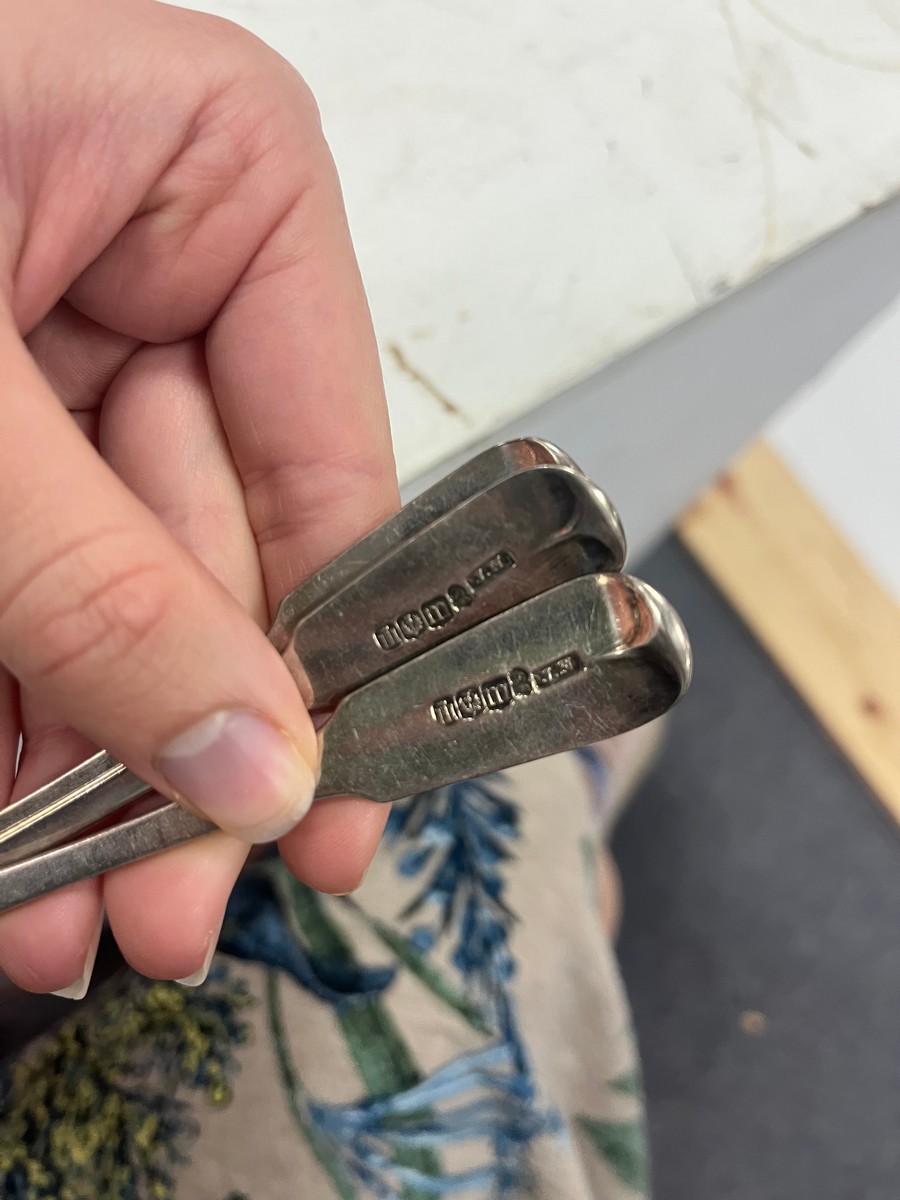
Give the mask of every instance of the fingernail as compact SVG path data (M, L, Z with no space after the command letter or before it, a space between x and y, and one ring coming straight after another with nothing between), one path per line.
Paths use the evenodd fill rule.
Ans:
M75 1001L83 999L86 995L89 988L92 977L105 918L105 912L101 909L100 916L87 953L82 973L77 980L66 988L55 991L51 994L59 997Z
M366 881L371 864L369 864L363 871L358 880L352 887L346 890L331 892L330 894L338 898L355 894L362 888Z
M262 715L246 710L228 710L212 714L170 742L156 760L155 767L182 799L229 833L248 842L269 842L283 835L305 815L312 801L316 783L313 771L292 740Z
M195 988L203 984L207 978L218 943L218 931L211 937L204 961L200 969L189 976L174 980L183 986Z

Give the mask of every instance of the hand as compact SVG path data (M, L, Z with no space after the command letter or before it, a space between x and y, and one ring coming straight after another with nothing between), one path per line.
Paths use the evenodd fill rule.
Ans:
M47 897L0 918L0 969L29 991L78 989L105 910L125 958L147 976L181 979L202 970L250 842L278 837L282 855L299 878L322 890L350 891L363 875L384 824L385 807L347 798L317 805L297 828L313 792L317 760L315 732L288 672L263 633L283 593L396 508L397 495L378 357L334 171L313 100L292 68L255 38L227 22L145 0L6 0L0 56L0 802L23 795L102 746L171 798L179 799L229 830Z

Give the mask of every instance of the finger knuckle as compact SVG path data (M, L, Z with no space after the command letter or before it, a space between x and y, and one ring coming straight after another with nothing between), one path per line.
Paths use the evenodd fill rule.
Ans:
M382 463L366 453L333 455L325 463L281 463L245 478L245 498L248 514L259 545L275 543L291 538L324 517L337 529L346 525L353 534L387 516L393 509L393 490Z
M62 596L47 612L38 631L33 678L42 682L104 669L110 662L146 656L168 622L173 606L172 592L162 565L151 561L137 561L115 568L84 589L73 589Z
M206 34L214 40L217 49L216 60L220 70L227 72L233 82L246 84L250 94L263 103L266 98L281 97L287 109L295 116L315 127L320 127L320 111L313 91L291 62L250 31L227 18L206 14L197 14L195 18L203 23Z

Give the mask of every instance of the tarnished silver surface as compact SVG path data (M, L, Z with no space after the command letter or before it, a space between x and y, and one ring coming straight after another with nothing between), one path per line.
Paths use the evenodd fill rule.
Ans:
M691 662L689 644L681 622L666 601L648 585L625 575L598 575L572 580L506 611L415 658L344 698L322 732L322 774L316 796L350 793L386 801L576 747L634 728L666 712L690 684ZM0 912L79 879L98 874L215 829L171 803L158 810L0 870Z
M0 866L19 861L97 823L126 804L150 793L153 789L105 751L101 751L0 812Z
M626 549L615 510L604 493L574 468L548 464L521 471L465 501L409 539L296 623L283 656L310 708L328 707L352 690L501 611L579 574L620 570Z
M624 562L625 542L618 516L606 496L583 476L564 452L535 439L524 439L484 452L418 498L284 599L271 633L310 707L339 705L323 731L323 769L317 796L349 792L384 801L535 758L635 727L668 709L690 680L690 651L681 623L663 599L641 582L616 574ZM210 824L171 803L65 846L59 845L152 789L120 764L102 752L0 813L0 912L65 885L214 830Z
M683 626L669 604L649 586L626 575L597 575L572 580L502 613L346 697L325 729L318 796L348 793L386 801L559 752L632 729L667 711L688 686L691 672L690 648Z
M460 481L444 498L505 468L511 473L462 502L382 557L298 621L284 656L310 708L331 705L356 688L514 604L576 576L620 568L626 548L617 515L606 496L575 468L557 464L531 467L524 464L541 456L563 459L562 452L538 442L509 443L498 460L473 459L482 466L468 475L460 468ZM102 752L0 813L0 865L12 863L92 825L153 789ZM374 533L369 546L379 545Z
M522 470L541 465L563 465L578 470L577 466L567 454L550 443L537 438L521 438L489 448L462 465L409 502L394 515L338 556L313 576L293 589L280 603L269 637L279 651L283 651L298 620L374 565L381 558L479 492ZM624 537L619 524L618 533L624 546Z
M0 914L72 883L101 874L115 866L121 866L214 831L215 827L175 805L169 805L82 839L75 843L48 850L18 863L0 868Z

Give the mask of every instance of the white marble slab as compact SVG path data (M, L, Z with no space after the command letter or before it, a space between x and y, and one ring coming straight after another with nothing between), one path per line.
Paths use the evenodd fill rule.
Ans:
M900 0L494 0L209 0L189 5L217 12L251 28L293 62L314 88L340 171L381 345L401 474L407 479L503 425L900 190Z

